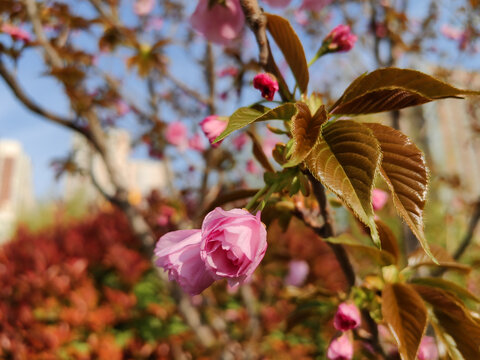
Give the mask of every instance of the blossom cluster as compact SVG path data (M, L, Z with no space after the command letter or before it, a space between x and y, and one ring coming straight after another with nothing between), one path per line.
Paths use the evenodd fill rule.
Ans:
M227 211L217 207L205 217L201 229L185 230L179 230L167 233L160 238L155 248L156 265L167 271L170 280L175 280L183 290L191 295L198 295L216 280L226 279L230 287L237 286L250 278L264 256L267 247L265 226L260 220L260 211L255 216L243 209L234 209Z

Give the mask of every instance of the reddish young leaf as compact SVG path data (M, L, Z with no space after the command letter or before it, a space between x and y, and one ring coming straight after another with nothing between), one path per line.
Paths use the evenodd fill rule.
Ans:
M312 174L330 190L336 194L346 205L352 209L357 218L370 228L373 241L379 247L380 243L374 219L374 215L371 200L371 195L374 177L381 161L381 153L379 143L368 128L360 123L348 120L325 123L316 145L305 160L306 165Z
M398 242L393 232L384 222L380 220L375 221L377 227L381 243L381 249L389 253L394 257L395 261L394 263L398 263L400 256L400 251L398 246Z
M315 114L312 115L308 106L304 103L299 102L295 104L298 113L292 118L291 129L294 142L292 149L292 155L285 167L295 166L303 161L313 148L317 140L320 135L321 127L327 119L327 113L324 105L319 107Z
M361 114L374 113L401 109L406 107L423 104L431 101L446 98L458 98L462 95L479 95L480 92L459 89L435 78L418 71L407 69L391 68L377 69L369 74L365 74L359 77L348 87L340 98L332 107L330 111L333 114Z
M408 256L408 265L413 268L424 266L433 266L437 267L439 266L448 269L456 270L463 272L468 273L472 270L468 265L457 263L449 253L445 249L438 245L432 244L430 248L432 256L439 262L436 264L433 262L431 257L426 254L422 249L418 249Z
M301 93L305 93L307 89L309 80L308 64L307 63L303 47L297 35L288 20L280 16L267 13L267 27L272 36L283 54L293 73Z
M422 299L414 290L411 285L398 283L392 284L386 283L382 293L382 315L396 339L402 359L407 360L412 360L416 359L416 354L427 323L427 310Z
M375 123L365 123L364 125L370 129L379 142L383 156L380 170L392 194L393 202L397 211L410 228L417 238L425 251L433 259L429 246L424 234L423 210L425 205L428 183L428 172L424 155L408 137L399 131L387 126Z
M457 348L465 360L476 359L480 359L480 325L479 321L472 317L461 301L455 296L447 291L429 286L419 285L411 285L422 298L432 306L436 321L443 331L449 334L455 344L456 349L447 346L447 350L451 351L450 356L456 359L455 352Z

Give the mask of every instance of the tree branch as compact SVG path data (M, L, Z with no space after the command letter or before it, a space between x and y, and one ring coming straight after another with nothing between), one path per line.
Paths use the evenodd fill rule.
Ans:
M463 254L472 241L475 230L480 220L480 199L478 199L476 203L475 208L466 233L461 243L458 248L455 252L453 256L455 260L458 260Z

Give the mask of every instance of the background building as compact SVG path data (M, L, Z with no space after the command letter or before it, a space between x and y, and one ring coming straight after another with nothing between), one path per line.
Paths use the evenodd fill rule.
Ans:
M30 210L34 205L34 201L32 177L32 168L30 159L23 151L20 143L12 140L0 140L0 241L5 241L13 230L17 217L20 212Z
M116 129L108 132L107 145L107 153L114 155L111 160L115 162L125 183L130 191L143 197L147 195L153 190L165 191L168 185L168 170L163 162L156 160L139 160L130 158L131 147L129 134L126 130ZM69 200L76 196L82 196L86 202L95 202L103 199L92 182L89 173L90 169L92 169L94 177L100 186L108 193L113 194L114 189L110 181L109 175L102 159L91 148L84 138L74 133L72 148L74 155L75 164L82 170L82 173L67 173L65 185L65 200Z

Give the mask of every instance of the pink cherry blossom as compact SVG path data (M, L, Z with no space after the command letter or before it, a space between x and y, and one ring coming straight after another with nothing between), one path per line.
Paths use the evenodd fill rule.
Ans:
M162 236L157 243L154 253L157 258L155 262L157 266L164 268L168 273L170 280L175 280L183 290L191 295L196 295L200 293L208 287L214 282L213 276L207 269L204 262L200 256L200 246L202 239L201 230L181 230L170 232Z
M165 135L167 142L173 145L178 147L180 149L185 149L188 143L187 136L187 129L185 125L179 121L168 124Z
M235 137L232 141L232 143L237 151L241 151L247 142L248 141L248 137L243 131L241 134Z
M447 24L443 24L445 25L442 25L441 30L440 30L443 35L449 39L454 40L460 40L464 32L460 29L459 29Z
M204 132L212 146L213 147L218 147L221 142L213 143L214 140L224 131L228 124L228 122L223 120L222 118L216 115L211 115L202 120L200 123L203 132Z
M329 346L327 352L327 358L330 360L351 360L353 357L353 345L349 338L347 333L344 334L337 338L332 341Z
M294 286L299 287L304 283L308 275L309 271L309 266L307 262L303 260L293 260L289 262L289 271L287 275L284 280L286 285Z
M199 134L195 134L188 140L188 144L190 149L195 150L201 152L205 150L205 147L203 137Z
M119 117L126 115L130 110L130 108L127 103L122 100L119 100L114 103L114 104L117 115L117 116L121 116Z
M388 200L388 193L380 189L373 189L372 194L372 205L374 210L376 211L380 210L384 207Z
M300 8L301 10L303 9L307 10L316 11L316 12L320 11L326 6L330 4L333 0L304 0Z
M294 17L296 22L300 25L302 26L306 26L308 24L309 20L308 16L305 10L296 10L294 13Z
M351 33L350 27L347 25L339 25L333 29L325 38L323 42L328 45L328 48L330 51L343 52L351 50L357 40L357 36Z
M246 171L250 174L255 175L259 173L259 169L254 160L253 159L249 159L246 164Z
M202 238L200 254L206 265L207 269L213 274L215 279L221 279L226 278L230 286L241 283L250 278L264 256L267 248L266 235L266 228L260 220L260 212L255 216L243 209L234 209L227 211L220 208L216 208L207 215L204 220L202 226Z
M210 41L222 45L227 45L233 40L239 37L245 22L245 18L239 0L225 0L224 4L217 3L209 9L209 0L199 0L196 8L190 19L192 27Z
M345 331L357 328L361 323L361 317L360 313L358 309L354 304L346 303L341 303L338 307L337 311L334 317L334 327L338 330Z
M155 4L155 0L136 0L134 4L134 12L139 16L145 16L149 14L153 9Z
M280 8L288 6L290 4L291 0L264 0L262 1L268 4L273 7L277 7Z
M30 41L31 39L30 34L26 31L16 26L7 23L3 23L1 27L1 32L9 34L14 40L20 40L26 43Z
M233 66L229 66L223 69L218 73L218 77L222 78L223 77L233 77L237 76L238 72L238 68Z
M434 338L429 336L424 336L421 341L418 352L417 356L419 360L438 360L439 355L437 347Z
M274 77L274 76L268 73L260 73L255 76L253 80L253 84L254 88L260 90L264 98L270 101L272 101L274 97L276 91L280 90L279 89L278 83Z

